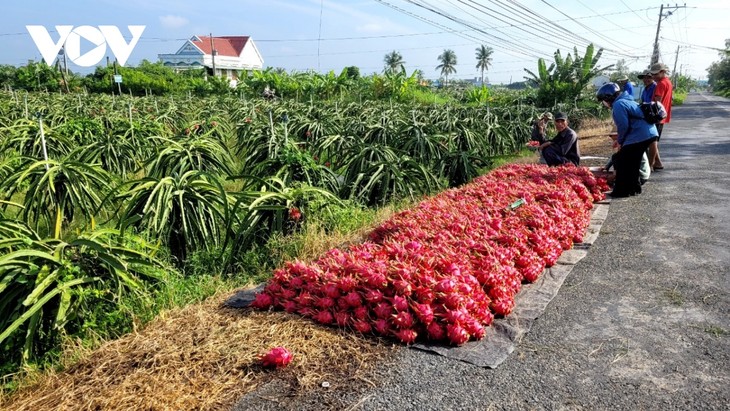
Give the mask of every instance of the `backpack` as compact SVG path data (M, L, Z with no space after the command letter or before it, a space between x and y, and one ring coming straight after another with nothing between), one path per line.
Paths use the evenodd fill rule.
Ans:
M657 124L667 117L667 113L664 106L660 102L654 101L649 102L643 102L640 104L640 108L643 114L645 121L650 124Z

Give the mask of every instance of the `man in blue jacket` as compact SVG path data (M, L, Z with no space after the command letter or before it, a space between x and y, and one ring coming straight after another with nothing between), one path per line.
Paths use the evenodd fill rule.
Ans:
M613 191L610 193L611 197L626 197L641 194L640 172L641 158L651 143L657 138L658 134L656 127L646 122L639 106L632 97L621 91L619 86L614 83L607 83L600 88L597 93L597 99L612 110L612 116L617 129L617 142L620 150L614 155L616 175Z
M638 78L641 79L644 85L644 88L641 94L641 103L653 101L653 97L654 91L656 87L656 83L654 80L650 70L646 69L642 74L638 75Z

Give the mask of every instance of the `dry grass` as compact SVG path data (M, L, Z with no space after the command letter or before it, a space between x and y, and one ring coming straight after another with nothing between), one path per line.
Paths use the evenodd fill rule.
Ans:
M375 364L390 348L377 340L360 337L356 333L318 326L310 321L280 312L270 313L224 308L221 304L227 295L219 295L202 303L171 312L149 324L144 330L107 343L64 372L43 374L0 404L4 409L23 410L88 410L92 409L127 410L199 409L204 410L223 409L231 406L241 396L274 379L284 379L295 391L310 389L326 381L334 385L353 383L363 375L369 365ZM263 370L258 363L258 355L275 346L286 346L294 355L294 360L287 368L275 371Z
M579 145L582 156L587 156L604 157L600 160L588 159L581 161L581 165L590 166L600 166L604 165L613 152L611 139L607 136L613 128L613 122L609 120L588 119L583 122L581 129L578 133L579 137Z
M364 226L354 231L342 232L344 231L327 231L321 224L315 223L308 223L302 229L300 236L304 241L299 242L299 238L288 237L281 240L283 244L297 244L296 254L300 260L309 262L319 257L328 250L335 247L342 248L348 245L362 242L373 228L379 225L401 209L408 208L414 204L414 202L404 202L398 206L388 205L378 209L370 225ZM276 255L277 258L285 257L283 250L281 255Z

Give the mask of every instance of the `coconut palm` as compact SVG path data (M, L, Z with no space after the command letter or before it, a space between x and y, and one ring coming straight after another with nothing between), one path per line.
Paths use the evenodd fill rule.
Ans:
M448 85L448 78L449 74L456 73L456 69L457 59L456 55L454 51L450 49L445 49L443 53L438 56L438 60L442 63L436 67L436 70L441 70L441 75L445 76L445 85Z
M477 63L476 68L480 69L481 73L481 84L484 85L484 71L489 69L492 62L491 56L493 52L492 48L484 45L480 45L482 46L476 48L476 55Z
M393 51L385 55L384 59L385 67L384 72L387 73L405 72L405 62L401 54L397 51Z

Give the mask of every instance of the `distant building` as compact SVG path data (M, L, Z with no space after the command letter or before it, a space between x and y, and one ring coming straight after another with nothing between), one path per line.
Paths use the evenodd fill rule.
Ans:
M233 81L237 80L239 71L255 69L260 70L263 66L263 59L252 39L248 36L222 36L218 37L202 36L194 36L183 44L175 54L159 54L158 57L163 64L176 70L205 69L212 75L225 77ZM212 72L215 65L215 73Z

